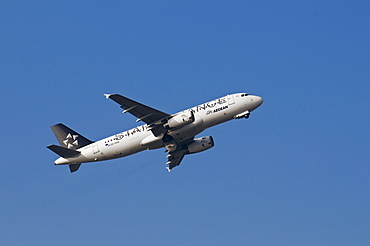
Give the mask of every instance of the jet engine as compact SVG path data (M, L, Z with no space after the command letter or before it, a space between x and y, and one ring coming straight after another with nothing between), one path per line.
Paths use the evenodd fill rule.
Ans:
M191 154L201 152L211 148L214 146L214 142L212 136L207 136L205 137L194 139L194 141L188 145L188 149L187 154Z
M185 111L178 114L168 120L168 122L164 125L166 128L167 129L175 129L180 128L184 126L193 122L194 122L195 119L194 114L193 112L189 110L190 111Z

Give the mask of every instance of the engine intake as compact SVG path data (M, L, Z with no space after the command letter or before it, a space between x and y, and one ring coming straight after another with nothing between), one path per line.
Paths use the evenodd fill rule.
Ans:
M197 138L199 139L194 139L194 142L193 142L188 145L188 149L187 154L191 154L201 152L211 148L214 146L214 142L212 136L205 136L207 137Z
M194 122L195 119L194 114L192 111L185 111L183 112L182 112L169 119L167 123L164 126L168 129L175 129L180 128L193 122Z

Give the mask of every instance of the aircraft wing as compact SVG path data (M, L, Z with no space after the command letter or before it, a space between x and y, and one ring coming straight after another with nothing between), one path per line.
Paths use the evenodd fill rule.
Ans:
M185 155L185 150L180 149L170 153L167 157L168 158L168 162L166 163L168 171L170 172L171 169L179 165L180 165L181 162Z
M105 95L107 99L109 98L122 106L120 107L124 109L123 113L128 112L138 118L137 121L142 121L146 123L148 125L152 125L157 122L165 118L167 118L171 116L171 115L160 111L140 103L118 94L105 94Z
M178 148L174 151L169 153L167 156L168 161L167 161L166 165L168 165L167 169L168 169L169 173L171 169L177 166L179 166L182 160L186 154L187 152L187 147L189 143L193 142L193 138L190 138L178 143L179 148Z

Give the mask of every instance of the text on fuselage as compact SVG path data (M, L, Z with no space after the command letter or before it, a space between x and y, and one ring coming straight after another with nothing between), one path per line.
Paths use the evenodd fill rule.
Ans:
M227 101L226 97L221 98L217 99L216 99L207 103L205 103L201 105L199 105L191 109L194 112L198 112L212 108L213 108L218 105L221 105L227 103Z

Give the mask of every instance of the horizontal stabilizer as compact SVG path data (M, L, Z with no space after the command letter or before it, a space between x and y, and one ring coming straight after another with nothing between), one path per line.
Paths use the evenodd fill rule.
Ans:
M75 156L80 154L80 152L75 150L70 149L55 145L51 145L46 147L48 148L60 156L64 158L67 158Z

